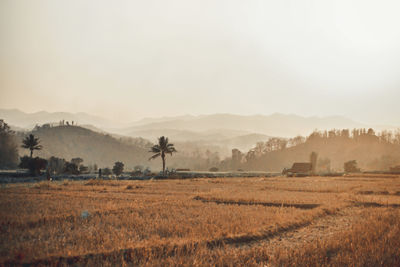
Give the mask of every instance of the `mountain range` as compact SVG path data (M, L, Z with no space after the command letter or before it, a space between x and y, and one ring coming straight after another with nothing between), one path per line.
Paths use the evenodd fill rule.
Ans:
M219 134L235 136L256 133L270 136L291 137L298 135L307 135L316 129L320 130L338 128L356 128L367 127L367 125L357 122L342 116L318 117L304 117L300 116L275 113L271 115L252 115L248 116L229 114L218 114L194 116L174 117L167 117L160 121L150 120L143 120L139 123L133 124L133 126L122 129L124 134L132 136L137 136L149 134L162 130L187 131L205 134Z
M371 125L366 125L342 116L312 117L306 117L290 114L284 114L276 113L269 115L250 115L220 114L202 115L196 116L188 115L172 117L150 118L146 118L130 123L125 123L126 126L111 120L82 112L77 113L63 112L51 112L43 111L32 113L28 113L15 109L0 109L0 118L4 119L11 125L23 128L33 128L34 124L57 123L62 120L69 121L73 121L81 125L92 125L101 129L109 131L111 129L117 133L123 133L129 135L135 135L140 132L162 129L197 132L223 132L226 136L228 130L232 136L237 136L237 134L254 133L259 133L271 136L277 136L288 137L300 134L304 135L308 134L315 129L321 129L367 127L371 127Z
M390 129L396 128L391 126L376 126L363 124L342 116L314 117L306 117L290 114L253 115L217 114L193 116L189 115L172 117L146 118L134 122L122 124L97 116L85 113L53 112L42 111L33 113L26 113L17 109L0 109L0 117L16 130L31 130L36 124L53 123L57 124L62 120L69 121L97 132L110 133L118 137L122 136L141 137L153 142L160 136L167 136L176 143L194 143L204 146L221 146L227 151L234 147L246 151L259 141L265 141L274 136L287 138L299 135L307 136L314 130L353 128L365 128L372 127L378 130L383 128Z
M100 117L84 113L47 112L25 113L19 110L8 110L0 109L0 119L4 119L17 133L19 138L18 143L29 133L33 133L41 139L44 149L35 153L42 157L58 156L68 160L74 157L82 157L88 165L96 163L100 166L111 166L116 160L121 160L131 168L136 165L150 166L153 170L159 168L159 161L148 161L149 149L159 136L167 136L177 149L179 153L169 159L168 166L176 168L187 168L199 170L206 170L211 166L216 166L219 160L231 156L233 147L247 153L257 142L266 141L272 137L293 137L299 135L307 136L314 130L353 128L374 128L379 131L381 128L363 124L341 116L321 117L305 117L281 114L247 116L228 114L218 114L194 116L188 115L174 117L152 118L147 118L121 126ZM301 153L288 153L292 156L285 155L286 161L269 167L281 168L290 161L301 160L309 154L311 150L320 152L321 156L330 157L334 168L343 163L338 158L329 151L337 151L332 148L328 149L326 153L320 148L300 149ZM256 162L252 169L265 169L265 162L273 163L272 158L260 162ZM65 124L58 126L61 120L69 121L70 125L74 122L74 128ZM58 127L34 127L34 126L48 123ZM372 162L376 158L367 158L363 162ZM19 148L20 155L24 155L27 151ZM389 130L395 127L384 127ZM384 154L376 152L378 156Z

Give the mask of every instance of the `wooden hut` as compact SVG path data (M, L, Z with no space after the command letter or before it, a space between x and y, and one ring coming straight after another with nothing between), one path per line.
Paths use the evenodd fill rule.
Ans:
M297 176L295 177L302 176L308 176L312 174L312 164L308 162L299 162L301 163L296 162L298 163L293 163L293 166L285 171L288 177L289 176Z

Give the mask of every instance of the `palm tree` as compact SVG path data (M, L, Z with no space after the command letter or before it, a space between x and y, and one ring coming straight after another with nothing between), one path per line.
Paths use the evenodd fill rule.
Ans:
M168 137L160 136L162 137L158 138L158 144L152 146L149 152L155 153L154 155L149 158L149 160L154 159L160 156L161 156L163 165L163 175L165 175L165 158L166 154L170 154L172 157L172 153L177 152L173 144L168 143Z
M30 158L32 158L33 154L33 150L41 150L42 148L42 146L38 143L40 143L39 138L37 138L32 134L28 135L30 136L24 137L26 138L22 140L23 143L21 147L25 148L30 150Z

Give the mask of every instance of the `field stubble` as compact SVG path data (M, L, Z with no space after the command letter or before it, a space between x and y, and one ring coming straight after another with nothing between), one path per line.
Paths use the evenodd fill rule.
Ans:
M400 178L396 176L386 177L351 177L261 178L225 178L178 180L61 182L11 185L0 190L0 265L8 265L28 263L49 265L66 264L97 264L200 265L306 265L310 264L327 265L355 264L360 265L399 263L399 235ZM367 240L369 249L361 249ZM376 253L371 256L363 253Z

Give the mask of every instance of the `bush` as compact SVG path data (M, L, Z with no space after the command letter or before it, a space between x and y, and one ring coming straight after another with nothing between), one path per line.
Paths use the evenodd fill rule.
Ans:
M82 165L79 166L79 171L81 174L85 174L89 173L89 167Z
M82 164L83 160L82 158L76 157L78 158L73 158L71 159L71 163L72 163L78 166L78 167Z
M111 168L104 168L102 172L102 174L107 176L112 174L111 170L109 169Z
M144 174L140 171L133 171L132 173L131 171L131 176L134 177L140 177Z
M20 158L20 160L19 167L23 169L29 169L30 162L31 158L28 156L24 156Z
M78 175L79 174L79 170L77 165L73 163L69 162L66 162L65 167L64 173L75 175Z
M344 171L349 173L360 172L360 170L357 166L357 161L355 160L350 160L352 161L348 161L344 163Z
M121 175L123 172L124 168L124 164L121 162L115 162L114 166L112 170L113 173L117 176Z
M143 172L144 168L144 167L140 165L137 165L134 167L134 171L137 172Z
M208 170L211 172L217 172L220 170L216 167L213 167Z
M156 174L152 174L151 169L149 167L145 167L147 168L143 171L143 175L145 176L149 176L154 175Z
M42 170L46 169L47 165L47 160L37 157L33 158L27 157L29 156L25 156L20 159L21 161L19 167L20 165L20 168L28 169L30 172L30 174L36 176L41 174L41 170Z
M59 158L53 156L48 159L48 169L51 174L59 174L63 173L65 169L65 165L66 163L65 159Z

